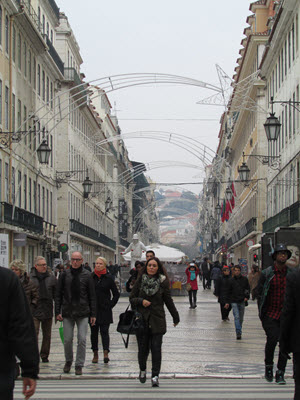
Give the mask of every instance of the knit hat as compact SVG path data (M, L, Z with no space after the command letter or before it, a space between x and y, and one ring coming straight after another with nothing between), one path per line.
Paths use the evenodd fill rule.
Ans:
M229 266L225 265L222 267L222 270L227 269L229 269Z

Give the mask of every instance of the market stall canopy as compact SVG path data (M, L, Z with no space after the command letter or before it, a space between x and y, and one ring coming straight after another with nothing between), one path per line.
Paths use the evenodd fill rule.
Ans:
M153 250L155 253L156 257L158 257L161 261L168 262L180 262L186 255L181 251L175 248L156 243L149 245L146 246L147 250ZM127 261L131 260L131 255L132 254L128 253L122 256ZM146 260L145 253L145 251L142 256L141 262Z

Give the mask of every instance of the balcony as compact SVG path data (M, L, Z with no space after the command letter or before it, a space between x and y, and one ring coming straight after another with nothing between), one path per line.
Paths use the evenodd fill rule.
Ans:
M111 248L115 250L116 248L116 242L105 235L99 232L94 229L87 226L73 219L70 219L70 230L81 235L92 239Z
M15 207L14 217L12 217L13 207L10 203L2 202L2 222L22 228L39 234L43 234L43 218L37 215L17 207Z
M72 82L73 82L74 89L78 94L77 99L78 99L80 103L84 103L84 105L87 101L88 92L86 89L86 85L85 83L84 85L76 71L74 68L65 67L67 68L64 68L64 73L65 81Z
M56 65L62 74L63 76L64 74L64 64L61 59L47 35L44 35L44 38L47 44L49 53Z
M121 245L126 248L131 244L126 240L122 238L119 238L120 245Z
M256 218L253 217L244 225L229 238L226 243L228 248L246 236L250 233L256 230L257 226L257 222Z
M299 201L295 203L279 212L279 213L263 222L263 232L274 232L274 230L278 227L285 227L295 225L295 224L300 222L300 203Z

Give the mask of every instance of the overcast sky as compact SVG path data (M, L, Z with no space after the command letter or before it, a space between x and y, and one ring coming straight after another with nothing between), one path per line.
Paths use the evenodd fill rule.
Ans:
M154 0L150 1L138 0L56 0L60 10L66 13L79 45L84 62L80 69L85 73L87 81L107 76L130 73L162 73L178 75L200 80L220 87L215 65L217 64L232 78L241 46L247 16L251 14L249 10L250 0L217 0L213 1L197 0ZM123 89L109 94L110 101L117 114L122 133L151 131L175 133L193 138L215 151L218 143L219 121L224 107L197 105L196 102L214 93L204 88L167 84L169 85L153 85ZM165 183L194 182L203 181L203 164L188 151L160 140L142 138L125 140L131 159L146 163L151 169L146 174L156 181ZM192 184L181 187L199 193L201 186ZM174 166L174 161L192 164L191 168ZM173 164L168 168L154 168L158 162L163 161L162 165ZM193 149L189 139L184 147Z

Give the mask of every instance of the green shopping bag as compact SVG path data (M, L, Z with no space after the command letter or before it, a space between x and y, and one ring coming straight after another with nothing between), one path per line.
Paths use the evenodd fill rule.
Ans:
M59 332L62 343L64 344L64 332L63 327L63 323L62 320L59 328Z

